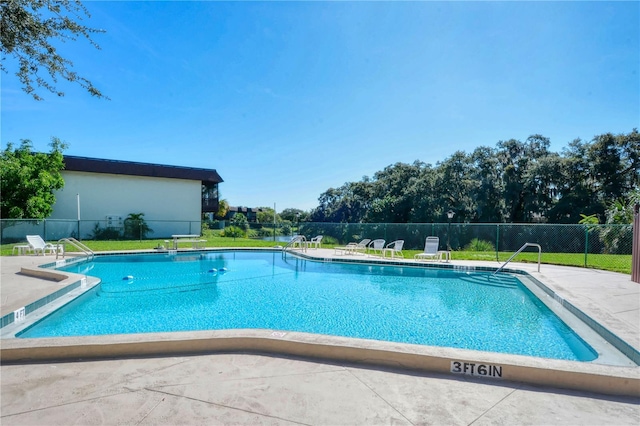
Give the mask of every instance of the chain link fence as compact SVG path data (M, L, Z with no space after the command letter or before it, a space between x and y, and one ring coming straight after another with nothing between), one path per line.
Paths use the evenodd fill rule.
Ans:
M405 240L404 249L409 250L423 250L426 236L439 236L441 250L448 249L465 253L464 258L505 261L526 243L537 243L543 248L543 262L565 265L599 268L624 272L630 271L633 240L632 225L590 225L532 224L478 224L456 223L408 224L371 224L301 223L300 233L307 236L323 235L340 245L366 238L374 239L381 238L389 242L399 239ZM518 257L527 259L526 251ZM527 257L537 259L537 252Z
M373 239L381 238L389 242L399 239L405 240L404 250L423 250L425 238L430 235L439 237L441 251L449 248L454 251L454 258L504 261L526 243L536 243L542 247L543 262L556 264L596 268L626 272L631 271L631 258L633 242L632 225L490 224L447 223L417 224L320 223L249 224L254 237L285 243L296 232L309 238L323 234L325 245L341 245L366 238ZM3 245L24 241L26 235L35 234L41 235L46 241L57 241L62 238L73 237L81 240L164 239L173 234L201 234L202 226L201 221L125 221L111 222L103 220L14 220L2 219L0 223L0 238ZM222 230L230 223L218 222L217 226ZM526 251L516 259L528 259ZM537 252L528 255L537 260Z
M122 240L127 239L134 240L157 239L167 238L174 234L201 234L201 221L167 221L107 220L70 220L48 219L37 220L29 219L2 219L0 223L0 239L2 244L6 244L24 241L26 235L38 234L48 241L57 241L63 238L73 237L79 240Z

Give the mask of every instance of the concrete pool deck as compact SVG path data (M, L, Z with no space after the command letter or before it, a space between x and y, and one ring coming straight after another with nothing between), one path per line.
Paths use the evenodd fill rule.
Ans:
M426 424L639 424L640 418L639 397L604 395L610 391L559 390L564 386L522 384L525 380L507 377L497 381L447 373L449 358L468 359L469 351L434 348L266 330L248 330L240 333L208 332L134 336L109 336L61 339L2 339L1 424L200 424L205 423L272 424ZM640 287L626 275L586 269L541 265L541 273L536 272L537 265L513 263L510 268L526 271L636 349L640 349ZM61 289L68 281L56 282L19 274L20 269L51 262L53 257L15 256L0 258L2 315ZM564 370L595 373L595 381L626 380L640 393L640 367L616 367L516 357L520 368L535 368L535 376L547 367L553 376ZM33 353L53 349L59 360L6 363L5 350L15 349ZM511 355L479 353L479 358L488 364L515 364ZM421 368L418 358L445 359L442 370ZM307 251L307 255L322 259L349 258L325 249ZM72 348L98 347L99 359L75 356ZM500 266L495 262L454 262L453 266ZM386 359L362 359L363 354Z

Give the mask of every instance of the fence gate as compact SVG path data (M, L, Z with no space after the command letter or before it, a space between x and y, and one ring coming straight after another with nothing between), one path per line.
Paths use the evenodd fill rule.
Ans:
M634 207L633 238L632 255L632 281L640 284L640 204L636 204Z

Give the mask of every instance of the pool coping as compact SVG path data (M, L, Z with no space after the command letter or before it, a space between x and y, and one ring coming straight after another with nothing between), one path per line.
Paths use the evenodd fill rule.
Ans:
M153 333L145 334L26 339L3 338L0 356L1 364L18 363L64 361L121 357L152 357L185 354L206 354L224 352L261 353L279 356L298 356L306 358L358 363L381 367L389 367L478 377L489 380L490 376L481 373L486 372L486 366L500 368L501 377L497 379L615 395L640 396L640 368L557 360L462 349L427 346L284 331L259 329L261 330L221 330L197 332ZM365 263L391 264L395 265L489 271L497 269L489 267L466 267L458 265L411 263L367 258ZM567 308L581 313L637 353L635 349L564 299L559 299ZM361 259L330 259L302 254L304 258L315 261L350 262L363 263ZM509 269L510 273L524 273L546 292L556 293L525 271ZM273 248L235 248L236 251L278 251ZM62 288L72 291L80 286L79 282ZM225 250L230 248L195 250L205 252ZM109 252L110 255L133 253L129 252ZM136 251L135 253L159 253L155 251ZM187 249L178 252L195 252ZM479 372L477 366L485 366Z
M529 384L623 396L640 396L640 369L636 367L625 367L521 356L461 349L419 345L264 329L238 329L189 332L157 333L101 336L84 336L60 338L16 339L2 340L1 364L15 364L87 360L209 354L218 353L242 353L300 357L308 359L356 363L370 366L405 369L414 371L458 375L496 381L524 382ZM499 371L500 375L485 372Z

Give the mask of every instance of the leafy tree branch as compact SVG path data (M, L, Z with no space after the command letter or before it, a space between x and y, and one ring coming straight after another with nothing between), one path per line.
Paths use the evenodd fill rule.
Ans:
M79 38L84 38L97 49L101 49L91 38L92 34L105 32L104 30L94 29L81 24L83 16L90 17L89 13L79 0L60 0L56 1L38 0L1 0L0 5L0 50L2 57L0 68L3 72L8 73L6 61L7 56L13 57L17 63L16 75L23 86L23 90L37 100L43 99L36 91L40 88L63 97L64 93L56 87L60 78L78 84L95 97L109 99L89 81L72 70L73 63L59 54L54 44L56 40L62 42L75 41Z

